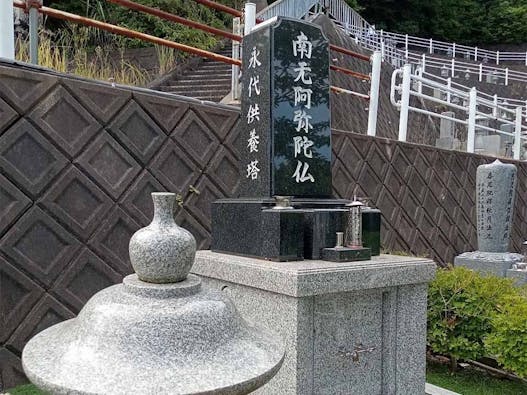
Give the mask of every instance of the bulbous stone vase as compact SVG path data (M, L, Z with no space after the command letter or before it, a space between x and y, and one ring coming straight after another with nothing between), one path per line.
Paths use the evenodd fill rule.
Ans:
M183 281L187 276L194 261L196 248L196 242L192 234L175 223L173 213L175 198L175 193L151 193L154 204L154 218L148 226L137 231L132 237L129 244L129 252L132 265L140 280L152 283L171 283Z

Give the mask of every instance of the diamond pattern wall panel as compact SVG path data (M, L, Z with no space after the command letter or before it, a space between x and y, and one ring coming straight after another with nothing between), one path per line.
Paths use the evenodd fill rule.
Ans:
M125 105L130 99L132 95L130 91L107 84L90 82L85 82L77 80L71 80L67 78L61 78L60 82L73 93L89 112L95 116L100 122L106 124L112 119L119 109Z
M126 150L106 132L102 132L98 137L79 157L76 162L108 193L115 199L119 197L140 171L140 166Z
M170 191L180 193L184 202L175 208L175 221L193 234L200 250L210 246L210 203L218 198L235 195L239 178L237 143L240 131L239 111L233 107L200 103L163 93L119 87L51 74L0 62L0 246L0 391L26 381L20 363L20 352L28 338L46 327L75 315L95 292L121 280L131 269L128 253L129 238L136 230L150 222L153 210L150 193L154 191ZM494 160L478 155L455 152L335 130L332 135L333 167L333 189L336 197L368 196L383 213L382 244L386 250L430 256L441 264L451 262L455 254L476 248L475 205L475 177L477 165ZM516 251L527 236L527 163L517 163L519 178L511 245Z
M190 155L192 159L196 161L201 168L205 168L208 162L216 151L219 145L219 140L209 127L190 109L185 116L172 133L171 137L183 147L186 153Z
M33 207L10 229L0 242L0 250L6 254L16 266L24 270L46 286L50 286L57 276L68 264L80 246L78 240L38 207Z
M112 205L112 200L99 188L75 167L71 166L66 172L52 187L46 194L41 201L44 207L75 233L75 235L86 241L96 228L97 228Z
M66 158L47 140L43 137L41 133L25 119L21 119L0 137L0 169L32 196L37 196L43 189L65 166L67 162Z
M148 94L141 92L134 92L133 97L142 107L164 130L168 135L174 129L188 109L189 107L189 103L182 100L175 100L166 96L162 96L157 92L154 94ZM197 106L194 103L193 106Z
M61 276L57 280L51 292L57 299L65 305L71 308L73 312L78 313L84 305L96 292L121 281L123 276L114 270L95 254L85 247L81 253Z
M9 65L0 65L0 96L9 103L21 114L27 113L51 87L57 83L57 77L40 72L33 71L20 67L9 67Z
M1 217L0 226L0 235L7 229L18 216L24 212L26 208L30 206L31 200L27 197L12 183L0 174L0 219Z
M119 113L110 126L110 130L117 139L132 152L141 163L146 164L151 158L156 153L167 137L166 135L147 113L135 102L131 100Z
M101 126L93 116L74 98L63 87L59 86L40 102L29 115L30 119L53 140L55 141L57 146L61 147L73 156L77 154L86 143L100 130Z
M2 99L0 99L0 134L18 117L18 113Z
M131 237L141 226L121 209L116 207L110 214L105 222L102 223L99 230L95 233L93 238L89 241L89 245L99 254L110 267L122 274L128 274L132 273L128 250L129 241Z

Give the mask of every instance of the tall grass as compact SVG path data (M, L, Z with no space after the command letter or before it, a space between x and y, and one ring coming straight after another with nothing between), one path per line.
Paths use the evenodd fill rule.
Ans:
M75 74L86 78L117 83L125 85L145 86L151 78L147 71L141 69L125 59L124 54L126 45L125 41L117 39L112 41L100 36L101 32L94 28L74 25L70 25L66 28L60 30L52 35L42 29L39 33L39 40L38 57L39 65L48 68L61 72ZM177 58L173 50L163 49L158 48L157 51L160 68L159 73L164 73L171 70L175 65ZM29 62L29 44L28 39L18 38L16 44L16 57L18 61ZM92 46L96 42L101 45Z

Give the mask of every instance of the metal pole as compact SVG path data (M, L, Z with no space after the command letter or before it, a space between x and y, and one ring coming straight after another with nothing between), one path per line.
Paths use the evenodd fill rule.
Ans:
M246 4L245 2L244 15L244 35L245 35L249 34L256 24L256 5L255 3L247 2Z
M472 87L469 93L469 98L468 121L468 125L467 148L467 152L474 153L475 147L475 136L476 116L477 104L476 106L477 96L477 92L475 87Z
M452 102L451 101L451 77L447 78L447 89L446 98L448 103Z
M482 82L483 72L483 65L481 62L479 65L479 82Z
M515 129L515 133L513 151L513 158L517 160L521 159L520 158L521 148L521 142L522 120L522 107L520 106L516 108Z
M509 74L509 70L508 66L505 70L505 85L508 86Z
M406 141L407 135L408 117L409 105L411 82L411 64L406 64L403 68L402 92L401 97L400 119L399 126L399 130L398 141Z
M454 58L456 55L456 45L457 44L453 43L452 50L452 57Z
M376 131L378 108L379 97L380 77L381 71L382 55L380 51L375 51L371 57L372 65L370 93L369 111L368 118L368 124L367 135L372 136L376 136Z
M498 50L496 53L496 64L499 65L500 52Z
M494 94L493 99L493 109L492 111L493 117L497 117L498 115L498 98L497 94Z
M429 53L432 54L433 54L433 41L431 38L429 41Z
M455 60L456 59L452 58L451 63L451 77L454 77L455 71Z
M39 44L38 27L39 21L38 8L36 7L34 2L27 2L29 9L29 45L30 59L30 63L38 65L38 48Z
M10 0L1 0L0 3L0 57L9 59L14 61L15 57L14 36L14 11L13 2Z
M405 37L405 58L408 59L408 34L406 34Z
M422 72L425 72L426 70L426 55L424 52L422 55Z
M478 53L478 47L475 47L474 52L474 61L477 61Z

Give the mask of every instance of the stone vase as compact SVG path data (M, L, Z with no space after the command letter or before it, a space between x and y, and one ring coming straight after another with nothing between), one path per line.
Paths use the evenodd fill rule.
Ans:
M152 194L154 206L154 218L148 226L137 231L132 237L129 244L129 250L131 263L140 280L152 283L171 283L183 281L187 276L194 261L196 248L196 241L190 232L178 226L175 222L173 214L175 199L175 193L167 193L157 192Z

